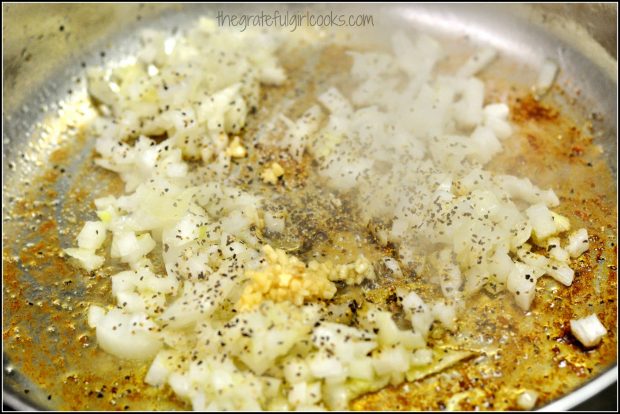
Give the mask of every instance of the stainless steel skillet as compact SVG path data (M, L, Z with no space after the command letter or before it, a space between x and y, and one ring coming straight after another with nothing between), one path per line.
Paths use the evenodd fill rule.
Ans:
M246 13L285 7L273 5L61 5L29 5L5 4L3 30L3 183L3 276L3 327L5 400L19 408L94 407L88 398L109 400L112 386L103 391L90 387L102 374L93 374L92 380L76 374L77 380L68 379L77 370L68 354L79 353L84 359L92 349L92 341L79 319L83 314L83 298L89 290L102 288L103 280L82 280L73 269L53 260L54 244L65 246L71 243L71 235L65 231L74 224L68 219L66 208L77 204L75 198L86 203L90 195L74 193L75 182L82 180L91 156L92 145L78 132L69 113L57 117L59 101L73 102L64 109L73 111L80 110L78 95L83 87L83 65L96 64L128 54L138 46L133 34L138 28L147 26L173 28L189 22L200 12ZM562 68L560 82L566 90L569 109L593 119L595 142L604 148L603 156L612 172L617 175L617 66L615 50L617 8L613 5L509 5L393 5L286 6L292 10L310 9L317 13L333 11L350 14L366 13L374 16L376 25L370 32L350 31L359 38L384 36L388 28L397 27L425 29L455 37L467 35L474 41L494 45L506 56L525 66L537 67L546 56L555 59ZM557 400L547 408L570 408L617 379L616 354L603 359L611 366L597 368L598 376L585 386ZM69 381L67 386L84 387L84 397L63 401L66 396L78 394L48 393L48 389L59 390L56 381ZM157 401L163 409L167 397L142 391L130 408L147 407L150 401ZM612 257L592 271L609 279L608 265L614 266ZM93 191L110 177L89 177ZM73 212L78 222L84 217L85 208ZM609 199L615 199L617 185L608 189ZM60 150L72 146L70 158ZM49 174L42 182L38 176ZM520 77L516 72L506 76Z

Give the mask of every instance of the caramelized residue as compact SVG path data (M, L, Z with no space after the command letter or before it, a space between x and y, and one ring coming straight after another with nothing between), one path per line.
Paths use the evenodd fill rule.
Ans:
M556 109L540 101L530 94L529 94L522 98L520 97L515 99L511 109L511 115L512 121L517 123L524 122L552 121L558 119L559 115L559 111Z

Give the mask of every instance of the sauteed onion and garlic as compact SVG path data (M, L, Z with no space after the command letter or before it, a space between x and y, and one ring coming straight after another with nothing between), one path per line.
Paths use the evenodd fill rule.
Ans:
M552 278L568 288L576 278L572 262L589 249L589 229L572 226L571 219L555 210L561 203L553 188L539 188L527 177L500 173L486 167L499 155L514 133L508 104L500 98L488 101L485 83L477 75L494 62L498 52L484 47L454 68L444 64L447 56L440 42L425 34L394 33L389 51L346 49L350 63L341 77L318 82L310 98L296 100L296 95L273 104L262 95L265 88L305 88L278 62L280 50L320 41L308 34L226 30L204 17L194 27L175 35L147 29L142 35L143 46L133 60L87 70L88 92L100 111L89 132L96 137L97 166L117 173L124 183L124 194L96 198L92 219L83 224L75 245L65 249L66 256L90 273L111 261L122 264L124 271L109 275L114 303L91 304L87 318L101 349L119 358L144 360L150 366L143 381L155 387L168 387L195 410L290 410L347 409L351 401L362 394L424 378L475 356L472 350L442 344L441 338L458 335L471 301L483 293L497 301L510 301L525 314L537 300L536 288L541 278ZM586 347L595 347L608 332L594 313L570 322L573 334ZM558 69L550 61L542 69L536 92L545 93ZM521 409L536 405L536 390L526 390L517 397ZM258 115L265 121L250 132L245 125Z

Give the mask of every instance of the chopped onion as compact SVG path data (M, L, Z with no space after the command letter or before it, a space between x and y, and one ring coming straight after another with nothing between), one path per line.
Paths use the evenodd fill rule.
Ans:
M559 238L555 237L547 239L547 250L549 253L550 258L554 259L560 262L568 263L570 259L570 255L566 250L561 247L561 243Z
M409 289L397 288L395 306L400 306L411 327L402 328L391 312L367 302L362 305L351 298L331 300L339 285L357 285L376 279L374 255L358 252L356 261L343 264L329 257L308 263L264 243L274 233L286 233L285 212L263 211L262 198L236 187L242 173L237 157L253 161L252 142L242 139L249 113L260 108L260 84L281 84L287 77L276 56L282 37L251 30L241 32L219 29L213 19L202 19L185 34L170 36L148 29L137 57L110 68L88 70L89 92L106 106L93 125L97 154L96 164L118 174L125 184L125 195L95 199L99 221L86 222L77 239L78 248L64 250L89 271L101 267L105 258L96 254L111 231L110 256L123 262L127 269L111 276L112 294L119 307L107 311L96 305L88 310L88 324L96 330L99 347L120 358L153 360L144 380L152 386L167 386L196 410L347 409L351 399L365 392L422 378L471 356L470 352L428 348L427 340L439 324L454 332L468 296L484 288L493 293L507 289L521 308L528 311L534 299L536 280L545 273L568 286L575 276L567 261L588 249L586 230L572 233L564 250L558 235L570 229L569 219L549 210L560 202L553 190L542 190L526 178L496 174L486 168L512 133L509 105L502 102L485 102L485 83L474 76L497 56L492 48L481 49L453 74L433 71L444 53L438 42L425 34L413 38L400 31L392 37L392 53L352 53L351 78L355 81L350 96L329 83L322 86L316 101L301 107L292 99L284 101L260 134L260 145L280 147L279 159L287 167L286 182L273 187L274 194L287 189L297 169L294 165L308 151L321 179L332 191L347 193L363 210L363 220L384 246L391 243L399 256L379 258L394 277L403 278L403 270L412 270L441 288L444 299L429 301ZM606 329L581 320L571 322L574 334L585 344L597 344ZM558 67L544 63L537 87L546 90L552 83ZM285 169L276 162L262 180L275 185ZM517 401L522 408L534 407L537 394L526 390ZM159 261L151 253L159 243L166 274L155 274ZM530 240L549 251L533 253ZM299 118L288 118L298 110L306 110ZM202 165L189 164L189 160L203 160ZM339 208L341 201L324 200ZM319 291L304 296L311 286Z
M599 344L603 336L607 335L607 331L598 318L596 314L592 314L588 316L580 319L571 319L570 324L573 335L586 347L593 347Z
M553 216L545 204L535 204L527 209L526 213L532 226L533 235L534 239L538 244L550 236L556 234L556 225Z
M538 397L538 392L531 390L526 390L521 393L517 399L517 404L521 409L526 410L532 410L536 404Z
M99 256L95 254L93 250L81 248L68 248L63 250L66 254L76 259L83 268L88 271L92 271L97 269L101 267L106 259L102 256Z
M576 231L569 235L568 242L566 249L572 258L580 257L579 256L589 249L589 245L588 234L587 230L582 228Z
M490 64L497 56L497 52L494 48L487 47L480 50L470 57L462 67L458 70L457 75L463 77L468 77L476 75L480 71Z
M557 74L558 69L558 65L554 62L548 59L546 59L543 63L539 71L538 78L536 82L536 87L537 93L542 94L546 92L552 85L554 81Z
M91 328L95 328L99 322L105 315L105 310L98 306L92 305L89 307L88 314L88 324Z
M112 309L104 316L99 319L96 324L97 340L100 347L105 351L121 358L134 359L151 359L161 347L161 342L155 330L157 326L144 315L140 314L127 314L117 309Z
M556 280L566 286L570 286L574 279L575 271L567 265L563 263L551 260L547 267L547 273L551 276Z
M106 235L106 228L105 224L101 222L87 221L81 231L77 238L78 246L85 249L95 250L99 248L105 239Z
M535 295L536 276L535 278L536 269L523 263L517 262L508 276L507 281L507 290L513 293L516 303L524 310L528 310L530 307Z

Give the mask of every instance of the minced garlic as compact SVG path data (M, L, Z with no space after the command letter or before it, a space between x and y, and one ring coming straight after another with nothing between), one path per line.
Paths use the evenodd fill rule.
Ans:
M348 285L353 285L361 283L364 279L374 279L375 275L371 262L364 256L360 255L354 263L343 265L335 266L333 271L329 273L329 280L334 281L343 281Z
M304 263L294 256L289 256L282 250L267 245L263 248L267 261L267 266L261 270L249 271L246 274L251 280L245 289L239 301L239 310L251 309L265 300L272 300L275 302L288 301L301 306L306 299L332 299L336 291L336 286L328 278L329 270L316 262L311 262L307 268Z
M364 256L360 256L354 263L342 265L335 265L329 261L322 263L311 261L306 265L295 256L287 255L285 251L266 245L263 249L267 262L267 266L260 270L253 270L246 273L250 280L239 300L239 310L252 309L265 300L271 300L275 302L288 301L296 305L301 305L306 301L318 299L332 299L336 292L336 286L333 281L345 281L348 285L357 284L367 278L374 278L374 271L370 262Z
M284 169L278 162L274 162L262 172L261 177L264 182L270 184L276 184L279 178L284 175Z
M227 155L233 158L242 158L246 156L247 154L247 150L241 144L239 136L235 136L232 141L229 145L226 151Z

